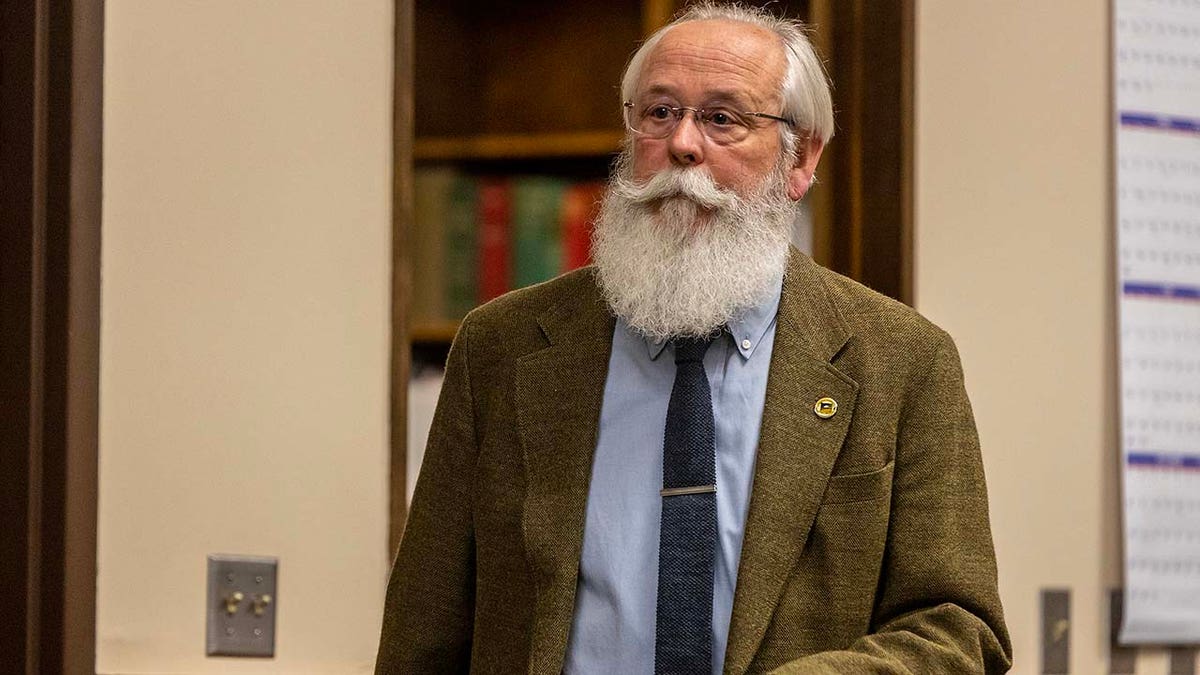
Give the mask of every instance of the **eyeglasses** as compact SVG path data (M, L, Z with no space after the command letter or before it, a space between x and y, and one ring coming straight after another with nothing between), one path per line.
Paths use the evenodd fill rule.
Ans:
M659 101L637 106L631 101L625 101L623 105L626 125L632 131L647 138L660 139L670 136L682 120L686 112L692 112L695 120L702 133L710 140L718 144L731 144L745 139L755 127L755 119L766 119L781 122L793 126L793 122L786 118L762 112L742 112L720 107L708 108L697 108L685 106L673 106Z

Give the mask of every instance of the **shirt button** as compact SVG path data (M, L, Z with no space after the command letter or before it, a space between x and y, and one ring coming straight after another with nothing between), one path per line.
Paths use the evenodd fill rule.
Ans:
M743 339L741 342L741 348L744 349L750 349L752 344L750 340L748 339Z

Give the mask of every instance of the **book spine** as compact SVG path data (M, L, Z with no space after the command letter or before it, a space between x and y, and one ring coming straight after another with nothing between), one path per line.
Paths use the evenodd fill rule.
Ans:
M591 239L595 221L604 191L604 183L596 181L573 184L564 194L562 209L562 220L563 272L568 271L591 264Z
M476 305L476 285L477 255L475 240L479 186L474 178L460 174L450 189L444 232L444 288L445 302L448 318L460 319ZM414 276L415 284L425 284L427 280Z
M411 314L416 320L436 320L444 318L446 310L443 291L444 256L443 235L446 225L447 207L450 196L449 191L456 177L453 170L445 168L425 168L414 171L414 216L412 228L409 233L413 276L422 282L413 286Z
M513 192L514 266L514 283L517 288L548 280L559 273L562 267L562 243L560 229L561 209L566 183L558 179L547 177L526 177L516 181Z
M479 217L477 237L479 256L479 280L476 298L481 304L510 290L512 277L510 261L511 256L512 204L512 186L509 180L501 178L484 179L479 186Z

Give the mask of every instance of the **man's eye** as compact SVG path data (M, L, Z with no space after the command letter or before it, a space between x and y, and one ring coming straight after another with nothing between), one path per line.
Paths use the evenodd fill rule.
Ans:
M659 120L663 120L667 119L671 116L671 112L670 108L664 105L660 105L656 106L651 106L647 111L646 116L651 119Z
M729 112L722 110L716 110L710 112L708 116L709 122L718 126L729 126L737 123L737 121Z

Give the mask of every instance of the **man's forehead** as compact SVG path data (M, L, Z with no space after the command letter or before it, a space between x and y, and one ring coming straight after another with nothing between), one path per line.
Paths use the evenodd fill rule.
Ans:
M776 96L785 68L785 60L778 37L769 30L749 24L723 20L685 22L668 31L647 57L642 70L639 89L644 92L652 88L659 91L689 85L701 85L708 93L741 94L760 100Z

